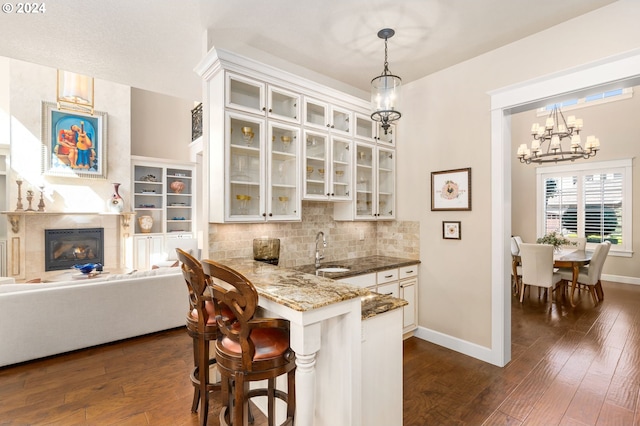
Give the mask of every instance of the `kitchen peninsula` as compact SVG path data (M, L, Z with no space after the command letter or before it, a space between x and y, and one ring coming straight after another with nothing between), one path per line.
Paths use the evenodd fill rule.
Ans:
M259 295L259 305L267 311L267 315L283 317L290 321L291 345L296 354L296 396L297 412L296 425L362 425L381 424L368 421L370 413L363 413L364 408L398 414L401 423L402 412L402 309L397 309L407 304L402 300L385 296L380 297L363 288L346 284L327 278L290 269L282 268L248 259L214 259L244 274L255 286ZM395 382L386 390L401 396L387 401L394 406L383 407L366 400L369 393L363 391L364 374L378 375ZM372 363L363 362L369 353L388 353L393 362L376 371L364 371ZM376 326L387 338L380 343L378 333L371 333L370 342L363 342L363 331L366 321L379 321ZM379 349L363 351L363 344L381 343ZM362 305L367 306L367 320L363 322ZM377 307L386 305L385 312L376 311ZM385 360L377 355L372 361ZM382 303L374 303L378 297Z

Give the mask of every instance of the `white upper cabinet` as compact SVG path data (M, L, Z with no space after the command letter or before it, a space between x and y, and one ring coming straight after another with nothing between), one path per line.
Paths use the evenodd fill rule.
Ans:
M377 143L388 146L395 146L395 142L396 128L395 124L391 124L386 132L382 127L382 123L373 121L368 114L355 113L355 138L364 141L372 143Z
M204 81L204 137L203 142L207 175L204 189L208 194L208 218L211 223L280 221L300 221L302 200L334 201L338 204L352 207L349 220L356 220L355 194L356 176L354 145L357 140L375 146L369 180L376 185L368 200L373 205L371 215L383 214L394 209L380 209L380 200L387 196L379 191L379 182L389 179L378 166L379 147L383 144L378 138L378 126L368 118L369 102L329 87L221 49L212 49L195 69Z
M352 113L350 110L315 99L305 97L304 102L304 119L303 124L308 127L327 130L331 132L345 136L352 136L352 128L351 120Z
M225 103L226 107L271 118L293 123L300 123L300 95L291 91L251 78L231 73L227 73L226 78Z
M390 220L395 218L395 149L361 142L355 142L355 151L354 177L355 193L352 203L339 203L334 206L334 219L339 220Z
M227 162L226 175L224 180L227 184L224 192L225 222L256 222L286 220L300 220L299 161L300 131L298 127L264 120L250 115L232 112L227 112L226 117Z
M352 199L352 139L330 135L325 132L316 132L312 130L305 130L304 137L304 153L305 165L304 170L306 174L303 183L304 199L326 201L346 201Z

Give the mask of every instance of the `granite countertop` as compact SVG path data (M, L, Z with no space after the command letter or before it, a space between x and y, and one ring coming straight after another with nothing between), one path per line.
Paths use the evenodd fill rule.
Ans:
M370 291L369 294L362 297L361 312L362 320L368 319L380 314L408 305L406 300L393 297L388 295L384 295Z
M372 256L321 263L321 267L326 267L333 266L349 268L347 272L332 272L316 273L315 264L311 264L295 267L295 270L317 275L336 280L390 269L419 264L420 260L375 255Z
M246 258L236 258L217 260L216 261L238 271L250 280L254 285L260 296L298 311L307 311L354 298L360 296L362 303L362 321L379 314L402 307L408 304L405 300L372 292L367 289L334 281L338 279L371 273L398 267L413 265L421 262L417 260L382 256L372 256L333 262L329 262L323 265L341 266L350 268L348 272L328 273L316 274L315 264L306 265L292 269L276 266Z
M291 269L284 268L244 258L233 258L229 259L216 260L216 262L223 264L241 273L254 284L259 296L301 312L312 310L351 299L368 295L370 291L358 287L337 282L331 279L318 276Z

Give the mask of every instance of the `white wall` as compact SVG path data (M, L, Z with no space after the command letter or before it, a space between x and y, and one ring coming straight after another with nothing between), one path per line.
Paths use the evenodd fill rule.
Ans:
M41 176L41 160L42 101L56 102L56 69L11 59L10 65L11 164L14 174L20 174L23 178L23 204L25 191L31 188L37 192L38 184L45 183L45 202L47 211L70 212L106 212L106 201L113 192L112 182L130 182L130 169L129 154L131 150L131 124L130 87L101 80L95 80L95 111L107 112L107 179L91 179ZM17 185L10 185L10 205L15 205L17 194ZM128 185L124 185L121 194L125 200L125 209L129 208Z
M191 110L194 106L194 102L140 89L131 88L131 114L132 118L131 129L131 154L135 155L160 158L174 159L178 162L186 162L190 161L189 143L191 142Z
M421 332L426 336L445 335L448 346L471 354L473 347L491 348L491 219L490 164L491 142L490 97L487 92L640 47L640 26L636 24L640 13L640 1L621 0L610 5L547 30L406 85L404 89L403 116L399 123L398 166L398 204L399 220L420 220L421 258L419 303ZM469 212L430 212L430 171L472 167L473 210ZM442 220L460 220L462 224L462 241L442 240Z

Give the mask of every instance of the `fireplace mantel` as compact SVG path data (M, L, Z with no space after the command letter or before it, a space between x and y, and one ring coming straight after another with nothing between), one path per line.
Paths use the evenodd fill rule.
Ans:
M130 220L137 213L133 212L112 213L78 212L48 212L26 211L2 211L1 214L7 215L8 218L11 225L12 232L16 234L20 232L20 222L22 217L29 216L55 216L66 215L70 216L81 215L116 216L120 216L121 220L121 226L126 229L130 226Z
M134 212L113 213L99 212L43 212L21 211L1 211L6 218L11 229L8 237L7 264L8 270L7 276L13 277L19 280L37 278L41 276L45 269L44 252L44 235L46 229L85 228L104 228L104 244L105 266L114 269L128 267L132 264L133 251L131 219L136 216Z

